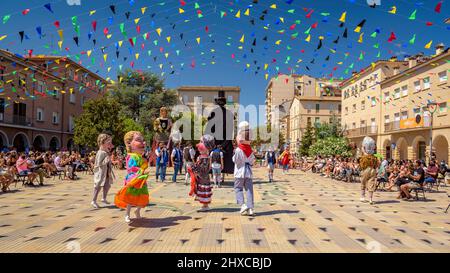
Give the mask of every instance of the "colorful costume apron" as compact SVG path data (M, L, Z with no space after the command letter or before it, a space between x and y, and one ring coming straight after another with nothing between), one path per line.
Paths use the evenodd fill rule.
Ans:
M139 207L145 207L149 202L149 196L147 184L146 182L149 174L141 175L147 169L148 165L147 160L140 155L135 153L131 153L127 155L126 162L127 174L124 182L125 186L116 194L115 199L115 203L117 207L121 208L125 208L129 205Z
M209 157L202 157L200 156L195 164L191 164L188 168L188 172L190 173L191 179L191 189L189 195L191 196L196 195L196 200L203 204L207 204L211 203L212 189L211 182L209 176Z

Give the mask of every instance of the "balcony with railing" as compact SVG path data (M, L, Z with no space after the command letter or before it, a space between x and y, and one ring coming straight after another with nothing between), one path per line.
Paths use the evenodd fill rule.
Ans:
M2 113L0 113L0 124L8 124L15 125L26 126L31 127L32 125L31 118L25 116L17 115L9 115Z
M387 123L384 124L384 132L392 132L404 130L413 129L422 129L429 128L429 124L426 122L417 123L409 120L406 122L401 123L400 119L399 121L394 121Z
M365 136L376 135L378 131L378 126L365 126L361 127L352 129L348 129L344 131L344 136L346 136L348 138L362 137Z

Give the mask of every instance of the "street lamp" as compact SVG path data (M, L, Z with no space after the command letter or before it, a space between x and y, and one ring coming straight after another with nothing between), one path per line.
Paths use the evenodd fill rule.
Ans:
M430 126L429 134L430 142L430 153L429 162L431 162L432 156L432 139L433 121L433 116L437 109L437 103L435 102L428 102L427 105L428 111L429 111L431 115Z

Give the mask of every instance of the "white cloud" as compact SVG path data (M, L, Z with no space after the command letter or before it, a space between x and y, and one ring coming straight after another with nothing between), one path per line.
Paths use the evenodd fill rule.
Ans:
M67 4L71 6L74 5L81 5L81 0L67 0Z

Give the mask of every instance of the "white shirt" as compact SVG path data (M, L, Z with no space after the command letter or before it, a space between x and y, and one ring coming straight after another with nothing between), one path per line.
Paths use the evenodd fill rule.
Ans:
M234 177L237 178L252 178L252 172L251 167L245 164L247 163L253 165L255 161L255 157L253 153L248 157L244 154L244 153L240 148L236 148L232 159L235 164L234 171Z
M58 171L59 170L64 170L64 166L63 168L60 164L61 164L61 158L62 157L58 156L54 159L54 163Z
M217 162L212 162L212 168L221 168L221 163ZM220 158L223 159L223 152L219 152ZM212 158L214 152L213 150L210 154L210 158Z
M191 157L192 161L195 161L195 155L196 153L194 148L190 148L189 153Z

